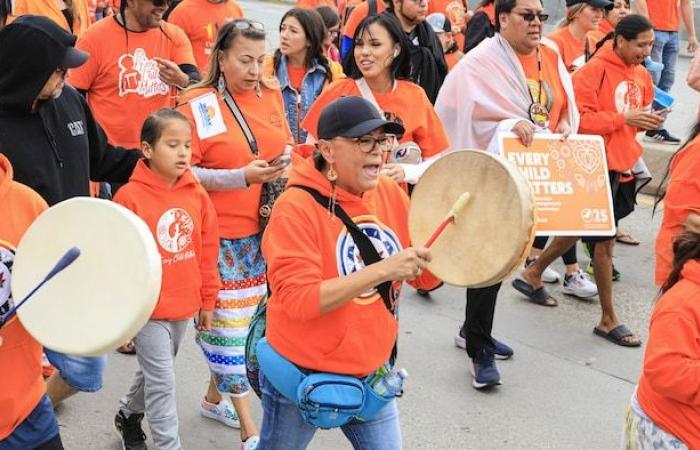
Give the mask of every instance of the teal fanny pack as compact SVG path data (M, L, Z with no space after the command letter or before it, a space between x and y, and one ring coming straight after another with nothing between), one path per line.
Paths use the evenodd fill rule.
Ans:
M305 373L301 369L278 353L268 342L266 338L261 338L256 345L257 360L265 378L285 397L296 405L306 422L318 428L328 429L343 426L353 419L368 420L376 416L382 408L394 399L396 395L384 396L374 391L369 382L374 374L362 379L350 376L328 373Z

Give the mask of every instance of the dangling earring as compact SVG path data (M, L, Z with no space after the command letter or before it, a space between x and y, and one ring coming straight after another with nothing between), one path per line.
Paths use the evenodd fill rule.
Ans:
M223 74L224 73L221 73L218 79L217 84L217 89L220 94L223 94L226 88L225 80Z
M255 92L257 97L260 98L262 97L262 93L260 85L260 81L256 81L255 86Z
M326 174L326 176L329 181L331 185L331 189L330 200L328 210L329 215L335 218L336 194L336 182L338 178L338 175L334 168L332 164L331 164Z

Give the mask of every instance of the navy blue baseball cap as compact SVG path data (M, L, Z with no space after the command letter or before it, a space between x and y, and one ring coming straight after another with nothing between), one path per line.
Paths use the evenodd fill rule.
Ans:
M614 3L610 1L606 0L566 0L566 6L568 7L573 6L580 3L584 3L596 8L599 8L607 10L612 10L614 7Z
M3 29L3 35L15 35L24 40L30 50L35 45L41 46L51 50L58 56L59 68L68 69L79 67L87 61L89 54L74 47L75 46L77 38L46 17L42 16L37 16L28 15L19 17Z
M318 125L318 139L331 139L339 136L352 138L361 137L379 128L383 128L386 132L400 136L404 134L405 130L403 126L396 122L385 120L375 106L363 97L353 96L345 96L334 101L326 106L321 113Z

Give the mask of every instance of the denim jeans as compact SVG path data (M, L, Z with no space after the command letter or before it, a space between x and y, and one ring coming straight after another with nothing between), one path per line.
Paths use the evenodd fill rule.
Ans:
M71 387L82 392L96 392L102 388L102 382L103 374L107 359L106 355L94 357L88 356L74 356L61 353L45 348L44 351L49 361L59 372L64 381Z
M54 413L53 406L47 395L44 395L34 409L25 420L18 425L9 436L0 441L0 450L53 449L62 449L58 425Z
M654 83L658 88L668 93L673 85L674 82L679 51L679 33L675 31L667 31L655 30L655 38L651 54L651 58L656 62L664 63L664 67L660 74L652 74ZM654 103L653 109L663 109L661 105Z
M313 438L317 428L305 422L296 406L276 390L260 370L260 382L262 394L263 419L258 450L292 450L305 449ZM340 428L356 450L402 450L402 443L397 405L395 399L381 410L377 416L371 420L364 422L355 419Z

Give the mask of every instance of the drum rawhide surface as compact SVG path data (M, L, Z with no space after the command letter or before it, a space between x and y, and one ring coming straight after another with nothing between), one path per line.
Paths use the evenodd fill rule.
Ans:
M162 269L160 255L148 226L135 214L123 207L109 201L89 198L74 198L55 205L39 216L26 232L18 247L13 267L12 292L14 300L21 299L48 273L59 258L71 247L77 246L81 253L76 261L44 285L17 313L19 319L30 334L47 348L72 355L99 355L113 350L135 336L150 317L159 297Z
M449 284L465 287L486 287L500 282L513 272L523 262L529 251L535 236L535 219L534 200L530 185L517 168L505 160L481 150L466 149L447 153L428 168L412 192L409 216L409 229L412 242L415 246L423 245L448 214L457 200L464 192L469 192L470 197L464 208L460 208L453 224L448 226L431 247L432 260L427 267L436 276Z

